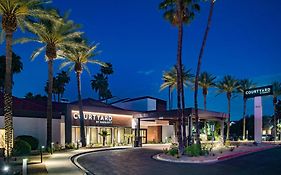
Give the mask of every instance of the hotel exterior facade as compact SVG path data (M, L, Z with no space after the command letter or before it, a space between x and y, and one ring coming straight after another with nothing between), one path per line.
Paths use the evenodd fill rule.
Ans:
M106 144L110 146L132 144L138 142L137 146L147 143L155 143L176 141L174 127L176 120L176 110L166 110L166 101L152 97L147 96L131 99L111 99L106 103L89 98L83 100L83 115L85 127L86 142L88 146L102 144L102 136L99 134L103 131L107 131ZM14 134L15 138L20 135L29 135L38 139L40 145L46 145L46 102L13 97L13 101L14 107L13 111L14 117ZM77 101L70 103L53 103L52 136L53 142L62 146L72 143L76 144L80 142L80 119ZM228 116L223 113L199 110L199 116L201 120L211 120L220 121L221 125L221 130L223 130L224 123ZM0 106L0 147L3 147L4 133L4 127L3 106ZM185 111L186 116L193 115L193 109L188 107ZM223 132L221 133L223 138Z

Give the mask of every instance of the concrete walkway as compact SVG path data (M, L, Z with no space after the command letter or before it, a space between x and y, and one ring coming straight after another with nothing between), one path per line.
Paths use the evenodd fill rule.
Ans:
M103 150L112 149L131 148L133 147L129 146L121 146L123 147L105 148L96 148L92 149L82 148L78 150L69 151L65 152L61 152L55 153L54 154L50 156L50 158L45 161L45 165L49 175L83 175L86 173L83 171L75 165L73 163L71 159L74 156L78 154L82 154L88 152Z

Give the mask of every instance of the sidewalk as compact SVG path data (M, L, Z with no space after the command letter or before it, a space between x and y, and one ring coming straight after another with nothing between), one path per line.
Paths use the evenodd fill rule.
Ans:
M72 151L55 153L52 155L51 155L49 159L45 161L45 165L49 175L83 175L86 173L80 169L74 164L73 163L71 159L74 156L78 154L81 154L89 152L96 151L112 149L131 148L131 146L121 146L123 147L119 147L99 148L95 148L91 149L85 148L81 148L78 150L74 150Z

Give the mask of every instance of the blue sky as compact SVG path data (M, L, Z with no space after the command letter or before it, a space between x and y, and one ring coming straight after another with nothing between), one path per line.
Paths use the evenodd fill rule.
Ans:
M159 92L159 87L162 82L161 78L163 71L169 69L176 62L177 34L177 29L162 18L162 13L158 8L159 0L146 0L140 1L118 0L100 1L76 0L53 0L53 5L62 11L72 10L70 18L83 25L82 29L91 42L101 43L98 49L103 52L96 58L113 63L115 73L110 78L110 87L114 96L125 97L132 97L148 95L167 99L167 91ZM213 21L203 59L202 70L210 72L220 78L227 74L240 78L251 78L260 85L266 85L275 80L281 81L280 61L281 55L281 11L281 1L275 0L270 1L258 0L217 0L214 11ZM13 92L16 96L23 97L28 91L44 94L44 88L47 77L47 65L42 56L31 62L29 58L32 52L37 46L36 44L14 45L14 51L23 58L24 66L23 72L15 76L15 84ZM184 28L183 53L183 62L185 66L195 72L195 67L208 15L209 3L202 3L200 12L192 23ZM216 89L211 89L208 98L208 109L225 112L227 111L226 98L224 94L217 96ZM90 86L91 77L85 71L82 76L82 97L97 97ZM232 114L234 120L242 117L242 96L237 96L232 103ZM76 79L72 72L70 82L65 93L65 97L71 100L76 100ZM272 114L272 97L263 97L263 108L265 114ZM186 92L187 106L193 106L193 91L187 87ZM92 76L99 70L99 66L90 66ZM248 114L253 113L253 101L249 100ZM54 70L58 71L60 61L56 61ZM200 90L199 103L202 108L202 98ZM4 55L3 44L0 49ZM23 36L18 32L15 37Z

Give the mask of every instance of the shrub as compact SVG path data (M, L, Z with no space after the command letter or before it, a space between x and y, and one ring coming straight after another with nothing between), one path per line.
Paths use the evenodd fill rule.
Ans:
M19 139L22 140L26 142L31 146L31 150L36 150L38 147L39 143L38 139L35 138L35 137L27 135L20 135L22 136L19 136L15 139Z
M68 143L70 144L65 144L65 149L72 149L76 148L74 144L75 143Z
M168 154L172 156L174 156L178 155L178 149L176 148L172 148L168 150Z
M185 154L187 154L187 155L192 157L194 156L196 157L202 155L203 151L202 153L201 145L197 144L192 144L194 145L189 146L186 148L185 149ZM205 154L205 151L204 152Z
M228 141L225 141L225 146L227 147L231 146L231 145L230 141L226 140Z
M29 143L25 141L20 139L16 139L14 145L14 147L12 151L12 155L15 156L22 156L29 155L31 151L31 147Z

